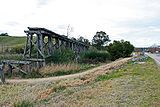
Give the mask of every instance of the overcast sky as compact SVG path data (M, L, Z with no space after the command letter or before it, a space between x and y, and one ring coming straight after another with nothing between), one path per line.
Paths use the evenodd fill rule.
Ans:
M120 40L122 39L130 41L133 45L137 47L148 46L155 44L160 44L160 0L0 0L0 33L5 32L9 33L10 35L21 36L25 36L24 30L28 27L44 27L49 29L57 33L66 35L68 25L72 30L70 36L78 37L83 36L88 39L91 40L97 31L105 31L109 36L111 40Z

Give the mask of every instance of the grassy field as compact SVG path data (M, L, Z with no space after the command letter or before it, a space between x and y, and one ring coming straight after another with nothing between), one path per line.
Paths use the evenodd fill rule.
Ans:
M46 106L47 107L65 107L72 106L70 107L89 106L98 107L102 106L115 107L143 107L150 107L148 106L159 107L160 105L160 70L152 59L148 59L145 63L140 64L136 64L131 62L125 65L121 68L113 71L112 73L106 74L96 77L96 79L90 82L86 82L81 78L63 80L54 82L28 83L12 83L4 85L0 85L0 105L13 106L27 105L29 106L42 107Z
M24 49L26 41L26 37L18 36L0 36L0 55L1 59L5 55L6 57L6 54L10 54L13 53L11 54L15 53L14 54L21 51L22 53L22 49Z
M14 47L17 46L22 46L23 45L24 46L26 41L26 37L16 36L0 36L0 44L4 44L5 45Z

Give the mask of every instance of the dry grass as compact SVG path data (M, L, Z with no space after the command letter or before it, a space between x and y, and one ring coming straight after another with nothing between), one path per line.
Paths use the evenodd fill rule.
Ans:
M56 64L49 66L44 67L40 69L40 73L45 74L54 73L60 71L67 71L65 72L70 71L76 71L81 69L80 65L76 64L69 63L71 64Z
M28 100L36 106L39 107L88 107L86 106L95 107L149 107L153 106L154 107L159 107L160 103L160 71L152 60L149 59L146 63L142 64L138 64L130 63L123 66L122 68L115 70L111 73L107 74L103 74L104 76L97 77L98 74L92 73L92 75L85 77L83 76L79 78L62 80L58 81L52 81L48 82L44 81L37 83L28 84L26 83L16 84L0 85L0 105L3 104L7 106L7 107L18 101L24 101L22 100L28 101ZM88 83L88 79L91 79L95 77L100 79L98 81L94 79ZM99 69L99 70L104 72L103 70Z

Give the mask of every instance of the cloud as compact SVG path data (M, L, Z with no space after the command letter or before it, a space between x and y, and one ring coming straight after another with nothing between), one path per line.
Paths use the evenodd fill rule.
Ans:
M21 24L15 21L9 21L11 22L7 22L6 25L13 26L17 26Z
M159 38L158 35L160 27L160 16L159 12L160 8L160 1L158 0L99 0L15 0L13 1L8 0L1 1L0 12L1 15L0 20L0 30L5 31L12 35L25 35L23 31L29 26L34 27L45 27L56 32L60 34L66 34L68 24L75 29L71 34L72 36L77 37L80 35L85 37L91 40L94 35L98 31L102 30L109 34L111 39L126 39L132 42L134 45L139 46L145 45L146 47L152 43L157 42ZM148 41L147 44L143 42ZM140 37L141 39L136 40Z

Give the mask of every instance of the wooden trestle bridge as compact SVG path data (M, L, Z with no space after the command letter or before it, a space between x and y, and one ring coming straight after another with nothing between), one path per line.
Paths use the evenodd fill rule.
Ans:
M1 65L0 66L0 72L2 79L1 77L2 82L5 82L3 69L6 64L8 65L10 72L12 72L12 69L17 69L22 72L26 74L31 71L31 69L33 66L34 64L34 67L39 68L46 65L46 63L45 59L50 56L53 55L54 55L54 51L58 49L61 50L63 49L61 48L68 48L74 51L77 55L82 52L87 50L89 47L88 45L82 42L76 41L78 40L68 38L67 36L61 35L49 30L44 28L32 27L28 27L28 30L23 31L25 32L27 36L26 43L24 51L24 60L22 61L8 60L4 60L0 61ZM23 66L23 68L21 67L19 66Z

